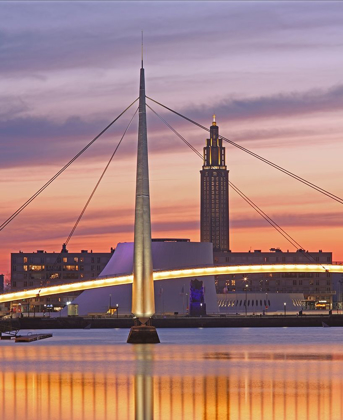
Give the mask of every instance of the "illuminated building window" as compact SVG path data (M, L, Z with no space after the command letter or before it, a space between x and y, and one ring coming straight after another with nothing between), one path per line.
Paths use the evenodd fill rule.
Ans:
M28 262L28 258L27 257L23 257L23 262L26 263Z
M79 268L78 265L65 265L63 268L64 271L78 271Z
M79 260L79 258L78 257L74 257L74 262L78 262Z
M63 260L64 263L67 263L67 257L64 257Z
M43 265L29 265L29 271L41 271L45 270L45 266Z

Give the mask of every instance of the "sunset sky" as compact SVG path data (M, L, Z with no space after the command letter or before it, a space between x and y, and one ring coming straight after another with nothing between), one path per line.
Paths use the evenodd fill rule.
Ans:
M141 31L144 30L146 82L147 95L209 127L215 112L221 134L343 198L343 2L136 2L9 2L0 4L0 154L1 222L7 218L127 106L138 96ZM135 109L133 107L101 138L17 218L0 233L0 273L10 273L10 252L43 250L59 252ZM228 144L226 154L231 181L295 238L305 249L333 251L335 260L343 260L343 206L314 191ZM153 237L179 237L199 241L201 160L149 111L148 130ZM136 119L123 142L79 227L70 242L68 250L108 251L118 243L133 240L137 129ZM290 245L248 206L234 191L230 191L230 241L232 251L267 250L272 247L293 250ZM190 143L202 152L207 133L153 105Z

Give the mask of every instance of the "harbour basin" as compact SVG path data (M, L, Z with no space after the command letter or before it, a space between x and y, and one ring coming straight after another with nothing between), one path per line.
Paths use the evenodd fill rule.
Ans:
M200 329L159 329L160 345L126 345L128 329L47 330L43 333L53 333L52 338L30 343L15 343L11 341L0 341L0 415L3 420L105 420L109 419L128 420L132 419L145 420L197 419L264 420L341 420L343 416L342 398L343 386L343 328L226 328Z

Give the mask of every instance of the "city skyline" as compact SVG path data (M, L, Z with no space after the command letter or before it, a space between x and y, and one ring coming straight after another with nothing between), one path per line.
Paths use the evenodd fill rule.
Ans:
M0 128L2 133L1 176L2 204L0 214L3 221L138 95L138 72L140 56L140 28L145 25L145 64L148 95L209 127L214 112L224 135L341 197L340 136L343 126L339 113L343 106L342 80L339 71L343 60L338 54L342 20L341 5L333 3L329 10L322 4L293 4L181 3L176 5L104 3L29 5L12 3L0 5L5 18L2 27L4 49L0 50L1 99ZM226 157L231 180L300 242L305 249L333 251L335 260L343 259L341 250L342 218L339 205L234 149L226 146ZM9 273L10 251L43 249L59 251L132 114L128 114L102 139L2 232L0 272ZM148 112L152 217L152 237L185 237L200 241L200 161L166 128ZM134 197L137 127L136 121L114 159L109 171L69 246L73 250L107 251L118 242L133 241ZM289 249L288 243L281 238L234 193L230 191L231 246L234 251L275 247ZM167 120L201 152L207 134L166 113ZM205 27L214 10L219 27ZM229 29L219 24L229 18L234 19ZM113 18L116 25L109 26Z

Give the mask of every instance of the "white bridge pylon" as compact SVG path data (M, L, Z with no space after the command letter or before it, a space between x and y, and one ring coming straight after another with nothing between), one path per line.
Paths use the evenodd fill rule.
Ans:
M343 273L343 265L327 264L328 265L312 264L276 264L272 265L251 265L198 267L163 271L154 271L153 276L153 281L212 276L230 274L240 274L245 275L263 273L323 273L327 272L332 273ZM133 283L133 274L129 275L99 278L94 280L89 280L73 283L26 290L10 293L0 294L0 303L8 302L46 296L63 293L73 292Z

